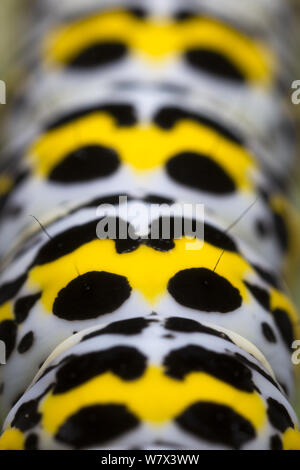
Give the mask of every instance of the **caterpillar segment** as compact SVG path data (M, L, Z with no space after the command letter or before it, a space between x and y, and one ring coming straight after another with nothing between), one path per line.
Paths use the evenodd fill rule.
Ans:
M209 324L200 323L191 319L169 316L163 319L153 311L149 316L132 318L81 331L58 347L43 367L27 391L10 413L6 421L5 430L0 440L0 448L39 449L110 449L121 448L157 449L161 448L190 449L191 444L195 449L290 449L298 439L299 433L296 416L261 354L253 350L253 346L239 336Z

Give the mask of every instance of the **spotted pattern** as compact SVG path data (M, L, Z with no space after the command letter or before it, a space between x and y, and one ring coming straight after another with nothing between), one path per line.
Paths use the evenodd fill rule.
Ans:
M15 280L2 281L3 303L0 307L0 334L8 345L8 362L2 369L6 386L4 396L5 408L8 412L12 402L28 385L40 366L55 347L75 332L103 322L119 321L147 314L154 310L166 316L175 309L185 323L182 327L193 330L193 321L210 321L230 330L234 331L252 341L265 355L274 369L280 383L284 384L288 394L292 394L293 382L292 365L289 360L292 339L296 337L297 323L295 310L283 293L269 281L269 274L250 261L233 236L220 228L213 219L206 220L202 234L197 232L197 220L174 216L168 219L162 216L151 220L144 233L155 233L159 236L154 239L136 234L136 226L119 217L95 218L95 202L91 201L71 210L66 216L60 217L45 228L49 236L45 235L35 244L35 234L26 251L16 257L11 266L19 264L26 255L25 272ZM112 239L97 238L97 226L103 220L116 229ZM130 204L138 203L147 208L153 199L151 195L143 200L129 199ZM17 377L13 372L20 356L30 357L29 363L19 366ZM190 238L177 238L176 230L180 227ZM170 324L169 336L175 330L179 320L173 319ZM168 238L164 238L163 228L169 219L170 227ZM188 244L193 245L201 242L201 249L186 250ZM32 325L42 322L45 326L38 332ZM257 334L257 320L261 324L260 335ZM133 331L143 327L133 322ZM85 220L82 224L82 215L85 211ZM116 202L112 197L106 201ZM128 239L128 233L135 236ZM159 272L157 266L164 267Z
M195 448L213 445L223 449L282 448L288 447L288 440L300 435L292 409L261 358L259 351L237 335L226 336L216 327L178 317L168 318L150 315L150 317L119 321L89 332L83 331L69 339L67 347L55 354L42 368L34 383L10 412L6 421L4 433L0 439L0 448L12 446L22 435L23 448L61 448L65 449L108 448L121 440L126 449L133 436L137 447L143 446L146 438L149 445L160 440L175 444L178 438L186 448L192 441ZM170 390L176 391L177 397L170 395ZM168 336L167 331L172 331L172 341Z

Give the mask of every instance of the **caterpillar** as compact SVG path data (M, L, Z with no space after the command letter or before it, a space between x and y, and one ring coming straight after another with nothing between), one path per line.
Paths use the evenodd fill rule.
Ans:
M299 259L299 220L289 199L288 188L296 157L297 137L295 120L286 99L295 60L291 44L294 21L291 7L279 0L227 1L111 1L39 0L32 17L32 47L22 61L31 71L7 118L0 181L1 208L0 339L6 346L6 363L0 366L0 418L3 423L0 450L143 449L227 449L300 450L299 422L291 404L295 393L295 372L291 356L299 331L299 316L286 287ZM290 28L282 27L283 18Z

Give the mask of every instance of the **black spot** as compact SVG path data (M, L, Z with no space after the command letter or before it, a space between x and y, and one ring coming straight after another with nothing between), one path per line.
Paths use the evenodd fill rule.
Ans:
M231 237L226 233L214 227L207 223L205 223L204 228L204 236L205 242L222 249L228 251L237 253L238 251L237 247L235 243Z
M47 125L45 129L46 131L50 131L72 122L83 117L96 113L106 113L112 116L115 120L118 126L133 126L137 122L134 109L131 105L127 104L123 104L107 103L80 108L79 110L67 113L56 119Z
M89 202L81 204L68 213L72 213L76 212L81 209L93 207L97 207L101 205L106 204L114 205L118 206L121 197L126 197L128 201L132 201L132 197L127 194L122 194L118 193L120 194L112 194L107 196L99 197L89 201Z
M197 70L201 70L208 73L213 75L219 78L225 79L239 83L243 84L246 80L245 76L242 73L235 65L235 64L222 54L216 51L208 50L200 48L189 49L185 54L184 57L188 64Z
M17 326L15 321L9 320L4 320L4 321L0 323L0 340L4 342L5 343L6 351L6 360L8 360L14 349L16 343L17 331Z
M18 346L18 351L20 354L24 354L25 353L32 347L34 340L34 333L31 331L26 334L23 337L20 342Z
M4 391L4 385L3 381L0 385L0 395L2 395Z
M70 68L84 69L88 69L96 67L109 65L124 58L127 52L127 48L125 44L115 41L107 41L93 44L79 52L67 65Z
M187 307L208 312L216 312L225 313L233 311L239 308L242 304L242 298L238 290L225 278L206 268L194 268L180 271L168 282L168 291L178 303Z
M134 380L142 376L146 367L146 357L136 349L131 347L122 346L112 347L112 348L96 352L89 353L81 356L73 356L57 371L56 376L57 381L52 394L61 394L84 383L93 378L106 372L110 371L124 380Z
M145 243L149 246L160 251L168 251L176 247L173 240L183 237L181 235L201 238L202 234L201 226L202 229L202 221L187 218L167 216L162 216L152 221L150 231L151 235L150 240L148 234ZM205 222L204 227L204 238L205 242L222 249L233 252L238 252L236 245L232 238L224 232Z
M56 439L77 448L91 447L103 444L112 439L116 439L123 434L136 428L139 423L138 419L128 411L124 405L118 405L108 404L106 405L95 405L83 408L67 420L60 428L56 436Z
M269 311L270 309L270 296L269 292L265 289L256 285L250 283L246 281L244 281L245 284L248 289L254 297L259 304L265 309Z
M16 320L17 323L20 324L24 322L27 318L30 311L35 304L40 298L41 297L41 293L37 293L39 294L35 294L22 297L18 299L17 300L14 306L14 312Z
M271 285L273 287L277 289L281 286L279 286L279 281L275 274L270 272L266 270L260 266L252 264L252 266L260 277L267 283Z
M269 225L263 220L259 219L255 221L255 228L256 232L260 238L264 238L268 236L270 232L270 228Z
M189 152L183 152L169 159L166 165L166 169L168 174L172 179L181 184L188 187L216 195L227 195L233 193L236 189L235 183L225 170L216 162L208 156L197 153Z
M275 233L277 237L279 245L283 252L287 252L288 251L289 243L289 236L287 227L283 217L279 214L275 212L274 211L273 217L275 229Z
M46 264L56 260L74 251L83 245L95 240L98 240L97 233L97 224L103 219L97 219L82 225L74 226L55 236L40 248L31 266ZM139 240L134 240L130 238L123 239L119 238L119 233L121 229L125 233L129 233L130 225L125 221L114 217L112 221L108 218L106 218L107 224L111 222L116 229L116 239L110 238L115 241L117 253L123 253L131 251L137 248L139 244Z
M143 201L147 203L156 204L160 205L165 204L172 205L175 201L171 199L162 196L151 194L149 194L143 198Z
M169 107L164 107L160 110L159 110L154 119L155 124L164 129L169 130L173 128L179 121L184 120L191 120L198 123L202 124L215 130L220 134L225 137L234 142L243 145L244 141L241 136L239 136L223 125L219 122L213 119L203 115L189 111L179 107L171 106L167 106Z
M15 427L24 432L35 427L39 423L41 419L41 415L38 411L38 406L39 400L35 399L22 404L18 409L13 420L11 424L12 427Z
M174 339L175 337L175 336L170 334L169 334L162 335L162 338L169 339Z
M25 282L27 278L27 274L24 274L19 277L13 281L8 282L0 286L0 305L2 305L6 302L12 299L18 292L21 288Z
M261 324L262 332L267 341L271 343L276 343L276 337L274 332L270 325L265 322L264 322Z
M283 433L289 428L295 428L292 420L285 407L277 401L271 397L267 399L268 406L267 413L271 423L278 430Z
M165 328L174 331L185 333L202 333L211 335L233 343L231 339L224 333L220 331L214 329L200 323L194 320L178 317L172 317L167 320L165 324Z
M194 19L195 18L199 18L200 15L190 10L178 10L174 15L174 19L178 22L182 22Z
M104 239L108 238L115 241L115 246L117 253L122 254L131 252L138 248L141 242L140 238L138 236L134 237L131 236L132 232L134 235L135 233L134 227L129 223L121 218L115 217L105 217L105 224L102 228L104 234L98 232L98 239ZM109 226L114 228L111 230L115 230L115 234L109 234Z
M112 323L105 327L106 328L99 329L83 337L81 341L82 342L92 338L100 336L105 334L124 335L124 336L137 335L141 333L149 324L149 320L142 318L133 318L131 319L127 319Z
M25 450L38 450L38 445L39 439L37 434L33 433L31 433L26 437L25 444Z
M49 175L49 180L60 183L68 184L77 183L94 180L101 178L107 177L116 172L120 164L117 153L112 149L98 145L91 145L87 146L81 147L67 155L58 165L53 168Z
M272 313L274 320L282 338L289 350L290 350L293 340L294 342L294 337L293 326L289 317L286 311L282 309L278 308L271 312Z
M270 450L283 450L282 440L281 439L279 435L272 435L270 439Z
M131 288L126 278L113 273L92 271L79 276L71 281L67 286L60 290L53 304L53 313L58 317L69 321L80 320L85 320L95 318L112 312L119 308L129 297L131 292Z
M147 17L147 13L145 9L141 7L137 6L127 7L126 10L127 11L133 16L138 19L144 19Z
M195 345L190 345L176 350L171 351L165 359L164 364L166 368L166 374L179 380L183 380L188 373L197 372L204 372L215 377L220 380L225 382L240 390L251 392L255 391L255 386L252 380L252 373L250 369L237 358L222 353L218 353Z
M187 408L183 414L176 418L176 422L187 431L202 439L207 440L215 444L221 444L236 449L240 449L247 442L255 438L256 434L255 430L250 422L227 406L208 402L198 402Z
M31 266L47 264L74 251L81 246L94 240L97 238L96 229L99 220L96 219L80 226L74 226L55 236L41 247L36 256Z

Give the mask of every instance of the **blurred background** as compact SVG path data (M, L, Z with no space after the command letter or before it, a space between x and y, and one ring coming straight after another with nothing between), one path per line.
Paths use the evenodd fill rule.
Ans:
M22 55L22 50L26 50L26 26L32 6L32 0L0 0L0 79L5 81L7 88L7 105L0 105L0 127L6 107L9 105L11 91L22 78L20 69L18 66L19 62L18 58ZM292 199L300 214L300 105L295 105L294 109L299 129L299 156L298 167L295 168L292 184ZM300 267L291 287L293 299L300 310ZM297 383L296 410L300 419L300 365L298 366ZM300 4L299 0L285 0L290 2L300 20ZM292 80L300 80L300 33L297 39L299 43L298 51L299 49L299 73Z

